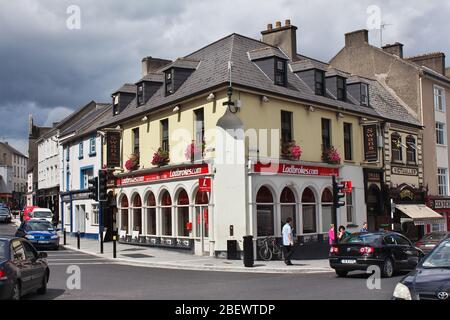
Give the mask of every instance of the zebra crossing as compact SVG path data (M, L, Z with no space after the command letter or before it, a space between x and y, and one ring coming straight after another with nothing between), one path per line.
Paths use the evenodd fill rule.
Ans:
M103 258L72 250L68 249L61 249L57 251L46 251L47 255L48 255L47 260L49 266L59 266L78 265L113 264L115 263L108 259Z

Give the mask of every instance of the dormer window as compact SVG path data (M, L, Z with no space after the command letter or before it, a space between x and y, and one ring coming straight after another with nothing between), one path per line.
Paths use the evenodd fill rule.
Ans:
M165 81L165 89L166 95L169 95L174 93L174 89L173 76L174 70L172 69L166 72Z
M346 79L342 77L337 77L337 97L336 95L337 100L344 101L346 101Z
M137 90L137 97L138 105L141 106L145 103L144 98L144 84L142 83L138 85Z
M120 111L119 108L119 97L118 95L114 95L113 98L113 115L118 115Z
M369 104L369 94L368 85L364 83L362 83L361 86L361 97L360 101L361 105L366 106L370 105Z
M275 84L277 85L286 86L286 61L282 59L276 58L275 61Z
M315 93L316 95L325 96L325 72L321 70L316 69L314 70L315 84Z

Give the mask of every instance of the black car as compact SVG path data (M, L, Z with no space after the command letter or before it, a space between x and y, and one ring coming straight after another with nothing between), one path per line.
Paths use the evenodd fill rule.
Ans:
M25 295L36 291L40 294L45 294L50 273L48 265L46 261L47 254L43 252L38 254L30 242L24 239L13 237L0 236L0 299L9 299L18 300Z
M450 232L444 231L441 231L437 232L432 232L428 234L425 235L422 239L415 243L416 247L420 248L426 254L433 250L434 247L444 239L449 237L450 233Z
M0 222L10 223L12 219L12 217L11 213L9 209L5 207L0 207Z
M382 277L391 277L395 271L414 269L420 259L424 256L423 252L412 244L409 239L398 233L394 232L368 232L364 233L356 233L352 234L337 244L332 245L330 249L329 260L330 265L335 271L338 276L345 277L350 271L359 270L367 270L368 267L373 265L380 266Z
M396 286L393 295L393 299L402 300L437 300L450 301L450 239L448 238L443 240L418 264L414 271L403 278Z

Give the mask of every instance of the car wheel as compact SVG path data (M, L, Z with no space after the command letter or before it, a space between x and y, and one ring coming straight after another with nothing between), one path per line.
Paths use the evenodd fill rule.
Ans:
M42 286L37 291L37 293L41 295L46 294L47 290L48 277L48 273L46 272L43 278L42 282Z
M346 277L348 273L348 271L342 270L338 270L336 269L335 271L338 277Z
M394 266L391 258L385 258L387 259L383 262L381 270L382 274L382 277L387 278L389 278L393 276L394 272Z
M19 282L17 280L14 284L13 291L12 290L11 300L15 300L16 301L20 300L21 296L21 286Z

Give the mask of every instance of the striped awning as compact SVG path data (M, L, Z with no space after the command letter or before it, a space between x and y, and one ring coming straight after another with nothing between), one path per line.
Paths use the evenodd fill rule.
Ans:
M408 216L413 219L415 225L438 224L442 223L445 221L443 216L430 208L423 204L413 204L409 205L396 205L396 209L400 210L400 211Z

